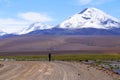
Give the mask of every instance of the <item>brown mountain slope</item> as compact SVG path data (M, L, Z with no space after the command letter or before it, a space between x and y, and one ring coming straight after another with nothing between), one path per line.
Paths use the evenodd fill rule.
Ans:
M110 51L116 52L120 52L120 37L118 36L55 36L39 35L25 35L27 36L22 36L16 37L5 39L0 39L0 52L30 52L34 51L32 52L47 51L107 51L112 52Z

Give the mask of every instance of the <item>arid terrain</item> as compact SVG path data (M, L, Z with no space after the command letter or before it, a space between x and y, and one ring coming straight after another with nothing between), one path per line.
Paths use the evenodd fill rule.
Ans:
M60 54L69 53L87 53L118 53L119 55L120 49L120 37L118 36L78 36L76 35L72 36L73 35L66 36L68 35L60 36L40 35L26 35L22 36L9 38L6 38L0 39L0 55L31 55L38 55L47 53L51 51L51 52Z
M104 70L104 69L89 65L81 63L75 62L61 62L63 61L49 62L32 61L26 62L28 61L18 61L20 62L14 61L9 61L7 62L0 62L1 66L0 67L0 80L119 80L120 78L120 76L110 71Z
M54 36L34 35L26 35L17 37L9 38L1 38L0 41L0 56L3 56L5 59L5 56L34 56L45 55L49 53L50 52L53 54L51 55L58 54L62 55L65 54L80 54L84 53L101 54L120 54L120 37L118 36L56 36L58 35ZM116 74L113 72L100 67L89 65L84 63L71 61L72 62L60 61L56 61L48 62L47 59L42 61L14 61L14 59L7 60L7 57L4 61L0 61L0 80L120 80L120 75Z

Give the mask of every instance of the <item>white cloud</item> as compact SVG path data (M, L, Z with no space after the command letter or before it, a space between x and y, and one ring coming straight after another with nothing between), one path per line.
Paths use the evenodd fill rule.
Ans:
M43 22L52 21L52 18L47 15L34 12L25 12L27 13L23 13L19 14L20 17L26 20L34 22Z
M27 27L30 23L26 21L17 20L17 19L8 18L6 19L0 19L0 30L4 31L5 32L10 33L19 31L25 27Z
M10 33L17 32L30 25L35 22L43 22L52 21L53 19L46 15L41 14L33 12L26 12L28 13L24 13L18 14L17 18L18 16L18 19L14 18L0 18L0 30L4 31L5 32Z

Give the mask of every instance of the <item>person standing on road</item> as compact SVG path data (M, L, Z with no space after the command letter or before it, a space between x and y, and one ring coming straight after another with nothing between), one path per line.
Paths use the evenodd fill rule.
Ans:
M51 53L48 54L49 61L51 61Z

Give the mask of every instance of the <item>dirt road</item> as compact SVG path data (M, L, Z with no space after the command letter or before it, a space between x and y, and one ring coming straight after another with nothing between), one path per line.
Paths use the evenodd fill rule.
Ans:
M0 80L120 80L120 76L106 71L101 70L96 67L95 67L81 63L73 62L64 62L60 61L54 62L45 62L33 61L35 62L31 61L31 62L24 61L16 62L18 61L13 61L11 62L0 62L0 64L2 64L5 66L1 66L0 69Z

